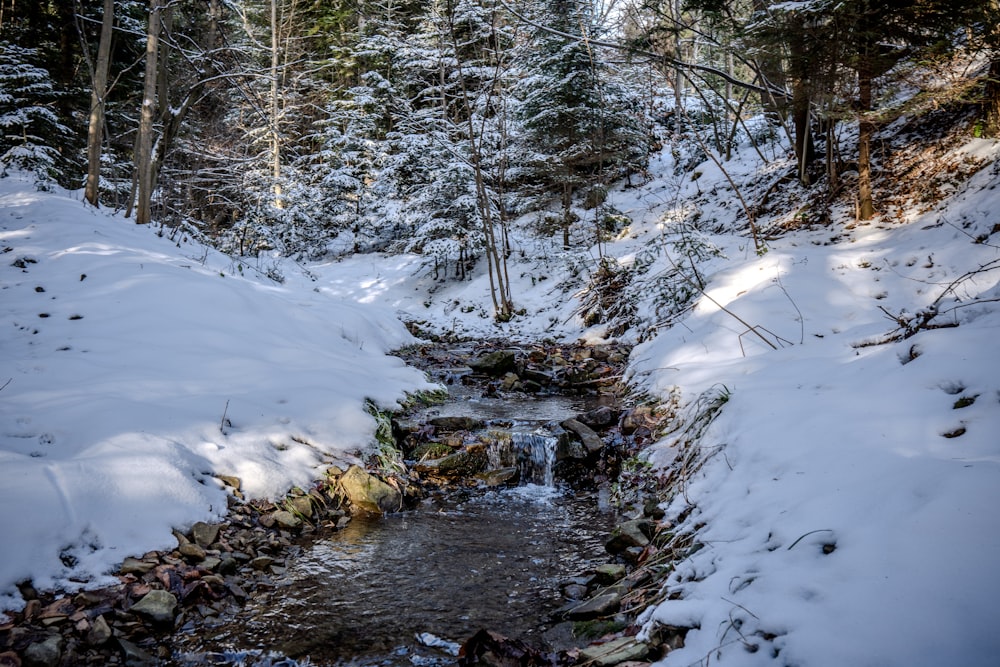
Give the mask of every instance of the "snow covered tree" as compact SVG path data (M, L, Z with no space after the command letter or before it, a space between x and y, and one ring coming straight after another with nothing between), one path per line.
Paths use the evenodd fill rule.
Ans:
M5 42L0 42L0 165L5 176L10 168L32 173L40 186L55 180L67 164L59 149L71 144L69 138L70 130L62 122L55 109L57 94L48 71L31 63L39 56L35 50L24 48Z
M534 152L532 180L545 190L559 195L562 208L563 245L568 248L574 215L571 209L574 192L580 187L623 172L622 167L645 163L645 148L649 142L638 98L611 81L608 68L589 41L600 36L591 6L584 0L543 0L537 8L538 15L545 17L534 27L532 38L534 48L525 65L525 74L518 86L518 95L522 100L519 111L525 130L525 139Z

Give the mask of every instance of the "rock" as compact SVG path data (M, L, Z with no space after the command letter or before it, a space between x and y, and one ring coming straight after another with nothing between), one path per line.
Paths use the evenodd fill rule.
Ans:
M600 451L604 446L604 442L595 431L581 422L575 419L567 419L560 424L563 428L575 434L580 440L589 454L594 454Z
M580 652L581 662L586 662L601 667L607 667L629 661L642 660L649 652L649 645L638 641L633 637L622 637L602 644L584 648Z
M302 520L293 513L286 510L279 510L272 513L275 524L282 528L289 529L295 529L302 525Z
M471 445L437 461L436 467L439 474L451 477L470 477L485 470L488 465L488 456L485 445Z
M519 483L520 477L520 470L516 467L509 467L500 469L485 471L476 475L476 478L480 480L488 487L493 487L505 485L510 486L515 486Z
M0 652L0 667L22 667L22 663L20 657L12 651Z
M180 546L178 550L184 556L188 559L195 562L203 561L206 557L206 553L204 548L195 543L188 543Z
M647 405L640 405L625 412L621 418L621 433L624 435L631 435L641 428L652 430L656 425L658 420L656 416L654 407Z
M649 544L649 534L653 525L648 519L634 519L621 524L614 529L611 537L605 545L607 552L614 554L620 554L631 548L637 547L641 549Z
M309 496L297 496L289 500L288 503L290 510L301 517L311 517L313 513L313 499Z
M619 414L607 406L602 406L593 410L577 415L576 420L592 428L606 428L615 424L619 418Z
M250 564L253 569L259 571L266 571L274 561L274 558L266 556L260 556L251 560Z
M501 378L500 387L501 391L513 391L519 389L521 386L521 382L519 376L513 372L508 372Z
M157 663L156 659L133 643L120 637L117 640L121 648L126 667L155 667Z
M222 575L234 574L237 572L239 565L238 561L232 557L227 557L222 559L217 568L217 572Z
M469 362L469 366L474 372L484 374L493 377L499 377L505 374L516 370L516 357L513 351L499 350L484 355L476 359Z
M131 607L130 611L154 623L161 624L171 624L174 619L177 603L176 597L167 591L155 589L149 592L137 603Z
M56 667L61 661L64 642L61 635L51 635L41 641L30 644L24 651L23 656L23 663L24 667Z
M484 427L483 421L475 418L458 416L447 416L443 417L437 417L430 419L428 423L438 429L445 431L470 431L479 429Z
M99 615L94 620L87 634L87 643L93 646L100 646L106 643L112 637L112 631L103 615Z
M623 592L616 589L608 589L577 606L570 609L566 614L566 618L573 620L589 620L613 614L620 608Z
M193 540L196 544L204 548L210 547L217 539L221 528L221 524L210 524L203 522L197 522L192 527L191 532Z
M555 460L558 462L569 460L581 460L587 458L587 451L581 442L574 438L567 431L562 431L557 436L557 440L555 452Z
M210 571L215 571L220 565L222 561L220 558L213 556L206 556L200 563L200 567Z
M402 495L397 489L368 473L356 465L352 465L341 477L339 481L341 489L354 507L366 512L380 514L399 510L402 505Z
M237 491L241 491L241 479L238 477L227 475L220 475L215 476L227 486L232 488Z
M626 568L624 565L608 563L598 566L595 570L595 577L598 583L603 584L612 584L624 578L626 574Z

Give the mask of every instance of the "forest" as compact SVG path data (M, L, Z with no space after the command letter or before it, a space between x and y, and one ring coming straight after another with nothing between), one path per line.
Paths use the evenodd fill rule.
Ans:
M985 54L989 74L950 92L951 100L914 96L908 107L970 102L982 106L979 136L995 136L1000 126L1000 34L996 0L813 0L774 3L756 0L132 0L4 0L0 6L0 162L4 171L30 171L39 182L84 189L88 203L191 234L234 256L253 257L263 252L304 259L363 251L420 252L435 275L460 279L478 262L489 267L496 319L509 320L515 307L506 270L509 221L535 211L539 234L561 237L563 248L597 244L623 217L604 202L611 182L643 183L650 154L668 147L681 165L725 161L735 145L749 140L766 164L777 135L794 148L796 168L784 177L809 189L814 199L830 201L850 191L859 221L873 218L880 173L872 158L877 130L905 111L892 102L918 75L946 62L957 49ZM747 229L762 250L755 223L758 202L739 200ZM848 151L840 142L844 133L857 134ZM575 205L595 214L583 222Z

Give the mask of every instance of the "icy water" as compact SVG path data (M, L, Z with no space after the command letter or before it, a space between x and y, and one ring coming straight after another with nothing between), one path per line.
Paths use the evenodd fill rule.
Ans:
M457 383L450 387L451 400L413 417L420 421L436 416L470 416L493 423L503 420L511 434L506 449L490 452L497 465L520 465L525 485L513 489L462 491L427 500L414 510L371 519L355 518L346 528L326 536L289 561L274 590L249 600L236 619L181 639L174 663L182 666L229 665L245 667L304 666L431 666L456 664L459 645L483 628L545 648L542 635L552 611L563 605L559 583L608 559L603 545L615 521L611 513L598 505L596 493L576 496L552 485L553 440L543 435L545 423L564 419L587 407L577 398L538 396L516 400L482 397L480 390Z
M592 498L571 498L551 487L530 485L457 499L425 502L419 509L368 521L355 519L347 528L315 544L295 561L274 593L250 601L237 621L214 630L214 637L199 639L200 647L186 654L193 664L257 665L453 665L459 644L483 627L542 646L541 632L548 614L564 603L559 593L559 581L608 559L603 547L613 518L599 509Z

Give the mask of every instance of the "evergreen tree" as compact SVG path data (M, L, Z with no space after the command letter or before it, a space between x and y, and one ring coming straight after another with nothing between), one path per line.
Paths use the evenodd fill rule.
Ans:
M40 186L55 180L67 170L67 161L60 152L63 147L70 145L70 129L63 124L56 110L58 96L48 72L44 69L31 63L38 58L37 50L20 47L0 41L0 165L5 176L10 169L32 173Z
M546 25L559 33L536 27L532 37L534 50L526 65L526 72L518 87L521 103L519 111L525 130L525 138L534 153L531 179L548 191L559 195L562 207L562 230L564 247L570 246L570 230L575 218L571 209L573 194L580 187L620 173L622 165L645 161L644 149L648 144L642 116L642 107L620 87L611 83L608 69L588 40L599 36L591 6L584 0L543 0L539 8Z

